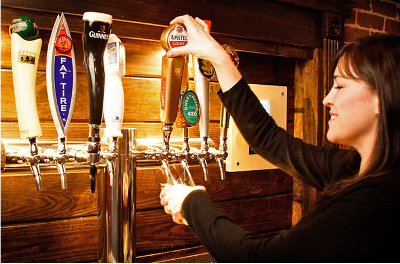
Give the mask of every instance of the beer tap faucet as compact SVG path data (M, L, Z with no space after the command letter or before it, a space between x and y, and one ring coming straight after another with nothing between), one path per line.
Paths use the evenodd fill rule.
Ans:
M217 161L220 169L221 180L225 180L225 171L226 169L225 162L227 155L227 134L228 132L230 115L224 106L221 103L220 129L220 136L219 153L217 153L216 158Z
M124 113L124 93L121 79L125 74L125 49L119 38L114 34L110 34L104 55L105 82L104 101L104 115L106 126L105 133L107 138L110 140L109 155L106 155L107 168L110 176L110 186L114 186L114 174L115 162L118 151L118 143L117 145L118 138L122 137L122 133L121 131Z
M188 160L189 160L191 156L190 152L189 137L189 131L187 127L183 129L183 136L182 155L181 163L183 170L183 182L188 185L193 185L194 187L194 183L189 169L189 165Z
M201 71L201 63L205 60L198 59L195 57L193 57L194 68L195 78L194 76L195 84L195 90L198 96L200 103L200 109L201 114L200 117L199 126L201 142L201 148L200 152L196 155L202 167L205 181L209 180L208 170L207 159L210 155L209 150L209 145L208 141L209 135L209 114L210 110L209 97L209 80Z
M76 77L75 56L70 33L64 14L57 16L50 38L47 52L46 75L48 98L53 119L58 135L59 140L58 147L58 153L53 157L59 174L61 178L61 185L62 189L67 189L67 182L65 164L69 158L66 149L66 134L72 115L75 100L76 88Z
M83 40L84 60L84 64L86 71L88 82L90 106L89 125L88 152L89 155L88 162L90 166L90 191L95 192L95 185L97 169L97 164L100 159L101 144L100 141L100 131L103 109L104 86L105 80L103 59L104 53L111 29L112 20L112 16L107 14L94 12L86 12L83 16L83 31L82 36Z
M36 39L38 35L38 28L36 23L32 18L25 16L20 16L13 20L10 27L11 41L11 54L14 92L18 118L19 129L21 138L29 140L29 148L30 156L24 158L29 162L30 167L33 174L36 179L37 190L41 192L42 188L41 173L38 165L41 159L38 153L38 148L35 140L42 135L40 124L37 111L35 90L36 82L36 75L42 41L40 38Z
M200 117L199 126L201 142L201 151L197 155L199 161L202 167L205 181L207 181L209 177L208 175L207 160L210 156L208 138L209 140L209 131L210 109L210 102L209 98L210 94L210 79L214 76L215 72L213 65L209 62L205 60L193 56L194 79L195 83L195 90L200 102L200 110L201 114ZM208 31L210 34L211 21L205 21L208 27Z
M195 126L199 121L199 115L200 110L198 97L195 92L189 89L189 56L185 56L184 74L183 75L181 87L181 94L178 107L177 122L177 128L183 128L183 138L182 151L180 157L181 163L183 170L183 179L185 184L195 186L189 169L189 165L188 161L194 155L190 153L189 134L189 128Z

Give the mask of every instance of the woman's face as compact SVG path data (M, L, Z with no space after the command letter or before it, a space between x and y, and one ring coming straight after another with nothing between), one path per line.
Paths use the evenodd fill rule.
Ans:
M364 146L373 145L377 131L379 108L379 101L378 96L373 90L369 88L367 83L358 79L352 79L347 76L343 76L339 70L340 62L334 72L334 83L332 89L323 101L324 105L330 108L329 115L330 115L329 128L327 134L327 139L331 142L351 146L360 151Z

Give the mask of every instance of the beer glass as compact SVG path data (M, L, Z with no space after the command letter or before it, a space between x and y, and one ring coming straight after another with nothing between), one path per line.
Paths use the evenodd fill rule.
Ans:
M160 188L163 189L168 185L179 184L184 184L190 186L195 186L195 184L192 178L183 167L182 163L176 163L170 164L162 161L162 163L158 170L156 171L155 175L155 179Z

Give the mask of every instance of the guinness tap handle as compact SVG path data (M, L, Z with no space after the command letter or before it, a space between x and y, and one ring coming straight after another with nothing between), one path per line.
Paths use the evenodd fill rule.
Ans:
M104 53L111 29L112 20L112 16L104 13L86 12L83 16L83 31L82 35L84 55L84 64L88 81L90 107L89 122L89 129L88 148L90 171L91 192L94 192L95 188L95 179L97 168L97 163L99 162L101 149L100 140L100 131L103 109L104 88L105 78L103 58Z
M105 78L103 56L111 29L112 20L112 16L107 14L92 12L86 12L83 16L83 38L84 60L84 64L86 71L88 82L90 105L89 123L94 124L101 125L103 107L104 87Z

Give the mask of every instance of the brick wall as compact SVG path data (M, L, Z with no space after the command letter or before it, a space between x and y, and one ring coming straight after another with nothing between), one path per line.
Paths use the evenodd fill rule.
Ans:
M391 0L357 0L357 3L353 4L351 17L345 19L344 41L348 42L360 37L366 36L378 33L388 33L400 35L400 2Z

